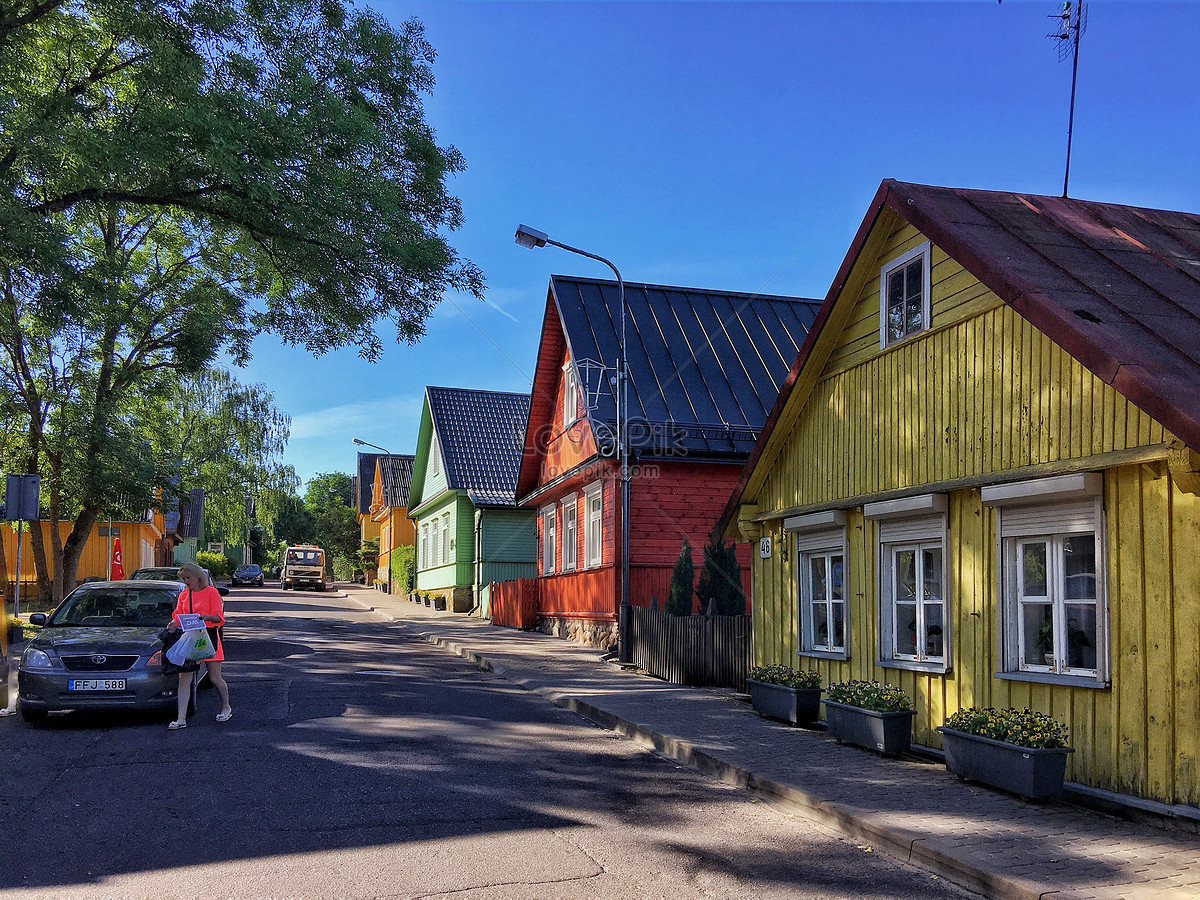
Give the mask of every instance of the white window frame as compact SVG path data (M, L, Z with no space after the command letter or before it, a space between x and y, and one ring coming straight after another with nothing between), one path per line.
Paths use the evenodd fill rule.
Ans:
M929 329L931 325L931 295L930 272L931 244L927 241L882 266L880 273L880 344L881 348L900 342ZM922 319L920 327L912 331L907 330L902 334L892 338L889 331L889 321L888 284L889 276L898 269L906 269L913 263L919 264L921 268L922 286Z
M601 482L594 482L584 488L585 508L584 568L600 567L603 554L603 486Z
M431 473L436 476L440 471L440 462L439 443L436 434L431 435L430 452L430 461Z
M878 664L883 667L938 673L950 672L953 657L951 592L948 561L947 504L945 494L926 494L894 500L865 504L864 517L875 522L878 557L878 605L879 621ZM896 561L899 553L913 552L918 586L923 586L927 580L922 567L925 553L934 550L940 554L940 624L928 622L927 602L923 595L914 599L917 635L914 654L901 653L897 648L896 629L898 601L896 595L897 576ZM941 628L941 655L930 651L933 627Z
M799 624L797 656L843 660L848 659L850 646L849 601L847 594L848 554L846 539L846 513L841 510L830 510L784 519L784 531L791 534L797 562L796 571L797 620ZM818 559L824 561L826 573L831 571L834 560L839 560L842 567L842 642L840 646L828 643L822 645L817 643L812 614L811 580L808 574L811 564ZM832 597L831 584L827 581L826 595L823 599L827 615L826 622L832 621L834 601Z
M556 570L555 566L556 560L556 507L548 506L541 511L542 527L542 569L544 575L554 574Z
M451 516L449 512L442 514L441 521L441 530L440 539L442 560L443 564L448 564L452 562L452 548L450 536L451 532L450 524Z
M1000 620L1000 678L1091 687L1106 687L1110 682L1106 526L1103 507L1103 476L1099 473L1080 473L981 488L981 500L998 513L996 529ZM1068 607L1079 605L1081 600L1066 600L1064 579L1065 546L1067 539L1090 535L1094 538L1095 592L1095 668L1071 667L1067 643ZM1021 617L1023 603L1050 604L1052 616L1052 650L1044 664L1029 660ZM1028 599L1021 596L1021 547L1039 542L1047 547L1046 595Z
M429 527L428 522L421 523L420 549L421 569L426 569L430 568L429 540Z
M562 423L564 428L571 426L578 418L578 381L575 368L572 362L569 358L563 368L563 396Z
M562 561L561 568L563 572L575 571L577 564L577 522L578 516L577 495L571 494L561 500L561 529Z

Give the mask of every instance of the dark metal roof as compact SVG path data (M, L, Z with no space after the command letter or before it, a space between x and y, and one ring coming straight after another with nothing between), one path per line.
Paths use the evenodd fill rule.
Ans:
M522 454L530 397L526 394L428 386L426 390L432 423L438 439L449 489L465 491L476 506L516 506L515 493L517 474Z
M179 512L179 520L177 528L177 534L181 539L200 538L203 519L204 490L198 488L190 490L189 499L181 502Z
M360 515L368 515L372 503L376 461L385 454L360 452L357 455L357 465L355 482L356 488L355 494L357 505L356 512Z
M635 453L676 452L741 456L748 454L818 309L818 301L769 295L626 283L626 340L628 352L631 446ZM606 377L586 371L586 360L614 368L620 355L621 310L617 281L551 276L550 287L572 358L580 372L580 381L601 388L589 417L595 434L616 427L615 402Z
M382 497L384 505L391 508L407 508L409 499L413 466L415 457L411 455L389 455L379 457L377 465L382 489Z
M718 527L723 531L730 523L753 470L805 364L881 212L887 208L919 230L1004 301L1098 377L1166 427L1195 451L1200 446L1200 321L1200 215L1038 195L925 186L886 179L881 184L796 359Z

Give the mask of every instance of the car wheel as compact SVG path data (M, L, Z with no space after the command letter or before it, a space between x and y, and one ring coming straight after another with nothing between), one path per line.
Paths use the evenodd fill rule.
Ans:
M47 716L47 710L32 709L21 707L20 712L24 721L33 723L44 721Z

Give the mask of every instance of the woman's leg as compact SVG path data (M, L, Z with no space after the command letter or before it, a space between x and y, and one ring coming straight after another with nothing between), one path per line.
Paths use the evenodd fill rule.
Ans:
M191 690L191 685L194 673L190 671L181 671L178 676L177 709L177 715L175 722L181 724L186 724L187 718L187 709L190 698Z
M216 689L221 703L221 715L230 712L231 708L229 702L228 689L227 684L221 674L222 662L214 660L209 660L206 664L208 672L208 677Z

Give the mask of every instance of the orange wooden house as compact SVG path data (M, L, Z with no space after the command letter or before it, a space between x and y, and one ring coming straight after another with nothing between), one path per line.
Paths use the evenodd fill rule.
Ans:
M703 550L819 305L814 300L639 284L625 284L626 338L629 359L630 533L630 601L637 606L665 605L673 567L686 537L699 574ZM537 509L538 571L535 597L539 629L601 647L615 642L621 578L619 465L615 439L616 409L610 384L620 353L621 304L617 281L551 276L517 490L519 505ZM742 547L743 585L749 588L748 551Z
M391 569L392 552L402 546L415 546L415 529L413 521L408 516L408 504L414 459L414 455L383 455L376 458L369 512L370 518L379 528L377 560L376 586L387 592L406 593L409 586L393 584Z

